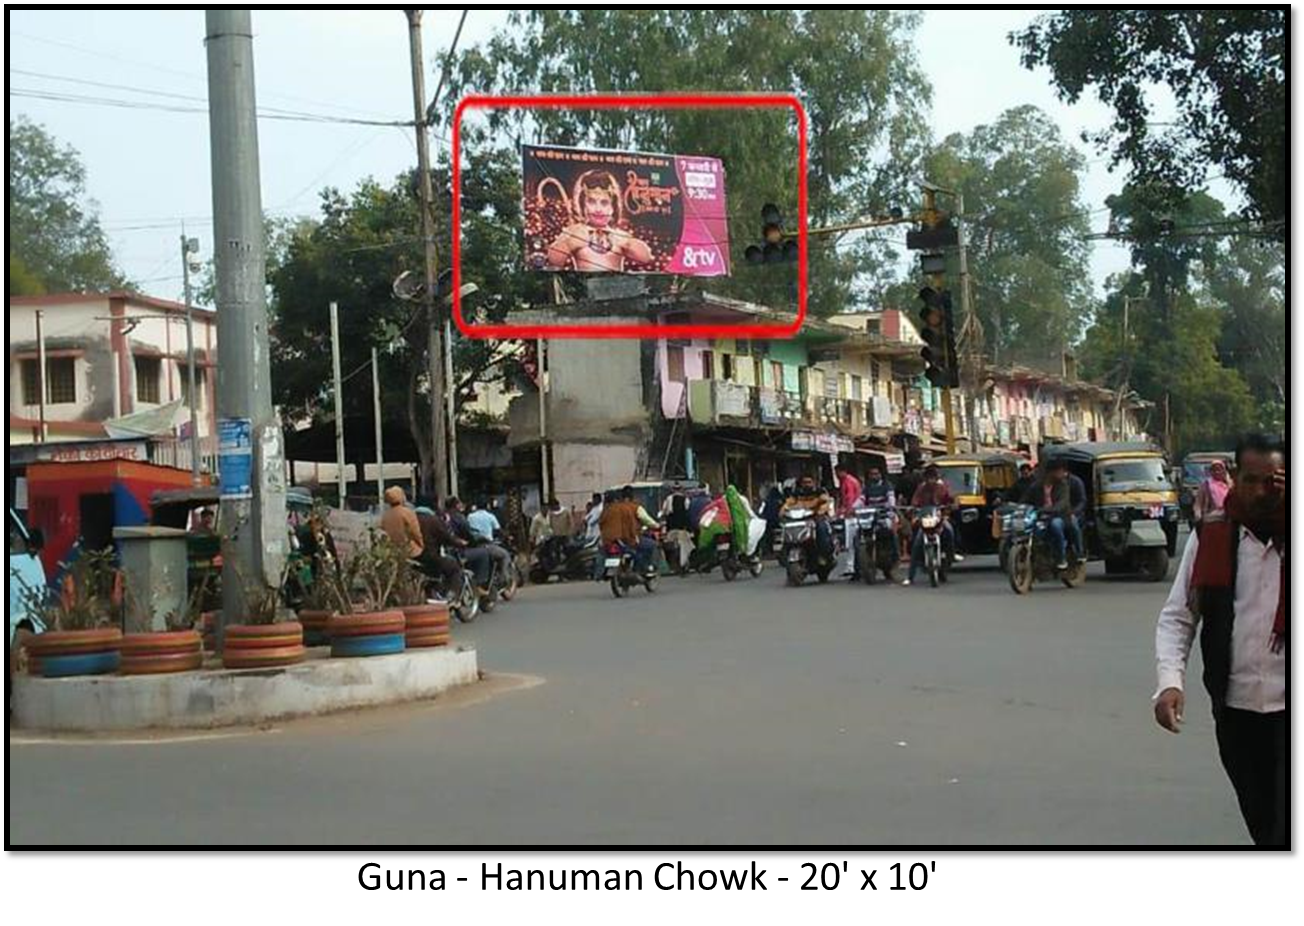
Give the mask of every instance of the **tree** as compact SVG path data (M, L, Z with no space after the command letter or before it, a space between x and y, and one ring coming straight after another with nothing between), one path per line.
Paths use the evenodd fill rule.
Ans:
M1257 426L1261 431L1284 432L1287 380L1287 350L1285 296L1285 254L1283 245L1238 236L1230 239L1220 251L1216 264L1201 275L1206 299L1223 315L1222 336L1218 343L1218 352L1223 364L1239 371L1251 390L1257 413Z
M1113 165L1128 163L1132 183L1156 182L1191 189L1204 185L1209 167L1218 167L1249 201L1251 216L1267 224L1284 240L1288 181L1286 89L1286 8L1245 6L1232 8L1077 9L1046 14L1009 39L1021 49L1025 67L1048 66L1060 98L1075 103L1090 86L1114 112L1113 125L1093 136L1102 149L1110 149ZM1154 121L1153 85L1166 85L1177 105L1176 122L1162 125Z
M417 449L423 474L431 474L428 385L428 324L421 303L396 299L391 284L404 270L423 275L423 251L419 229L415 172L409 172L387 187L368 179L347 196L334 188L322 192L321 217L287 230L283 245L270 249L283 255L269 269L274 400L292 414L324 421L333 413L331 355L328 309L330 301L339 303L344 416L371 420L372 392L355 385L368 382L371 347L379 348L383 419L406 422ZM476 155L468 165L463 192L463 280L476 283L481 292L469 300L488 322L501 321L507 312L542 298L542 292L522 290L542 282L514 272L512 242L520 221L520 177L498 156L485 160ZM458 408L491 368L499 378L515 375L511 344L454 337L455 400ZM447 167L434 171L437 214L446 216L450 193ZM448 255L447 225L437 228L441 254Z
M1082 155L1064 141L1056 125L1035 106L1021 106L1004 112L992 125L977 126L969 135L953 134L933 149L925 160L928 179L964 195L969 248L968 258L974 307L983 326L986 350L994 358L1045 358L1049 352L1062 350L1078 339L1088 319L1093 303L1085 236L1090 229L1081 196L1080 175L1085 166Z
M911 47L919 14L876 10L649 10L584 8L518 11L507 29L457 57L445 117L465 90L488 92L790 91L801 96L810 119L809 204L812 224L849 220L907 202L928 135L922 117L930 92ZM711 280L711 289L781 305L790 303L792 268L751 268L742 263L741 250L758 238L760 206L773 200L791 217L796 213L796 127L788 112L757 110L732 112L623 110L496 111L487 119L487 144L513 148L522 140L711 155L724 159L727 175L731 237L737 253L733 280ZM813 243L811 250L811 309L817 313L843 311L870 293L864 283L886 275L894 263L892 252L879 240L863 237L848 241Z
M77 151L61 144L42 127L21 116L9 122L9 206L8 215L10 272L9 292L103 291L123 288L128 284L114 265L109 245L97 217L97 205L86 197L86 173Z

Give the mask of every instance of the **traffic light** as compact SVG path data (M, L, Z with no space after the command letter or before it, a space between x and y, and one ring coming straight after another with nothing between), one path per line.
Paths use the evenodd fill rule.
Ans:
M959 383L954 334L952 303L949 291L925 286L918 292L923 304L920 309L920 334L926 345L920 352L925 362L925 376L934 387L958 387Z
M756 264L793 262L798 261L799 249L797 240L788 236L785 229L783 216L778 206L768 202L761 210L761 237L764 245L749 245L744 252L747 263Z

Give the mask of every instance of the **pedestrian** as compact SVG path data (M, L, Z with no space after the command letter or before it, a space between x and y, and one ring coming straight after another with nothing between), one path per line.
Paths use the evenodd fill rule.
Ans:
M1225 507L1227 496L1235 485L1223 460L1215 460L1210 464L1207 477L1202 482L1195 496L1193 509L1195 521L1218 520L1225 517Z
M693 546L693 538L689 516L689 499L681 483L676 482L663 503L660 513L666 528L666 541L676 552L678 561L677 568L681 571L687 569Z
M1189 537L1172 589L1159 617L1156 632L1158 688L1154 703L1155 720L1166 730L1178 734L1184 716L1186 671L1192 646L1198 632L1203 665L1203 684L1209 693L1220 760L1232 784L1245 823L1256 846L1287 846L1286 736L1289 725L1285 696L1286 590L1286 544L1285 447L1283 440L1252 434L1241 439L1234 454L1238 478L1225 497L1225 519L1205 521Z
M529 530L529 539L531 548L537 550L543 543L554 535L548 510L542 508L531 518Z
M392 543L405 550L410 558L418 558L423 554L424 543L418 519L415 513L407 504L404 490L398 486L392 486L386 489L383 496L386 508L381 517L380 527Z
M562 504L556 497L552 497L549 502L547 515L552 535L564 538L570 538L575 532L573 513L570 508L563 508Z
M862 496L862 482L848 470L845 464L839 463L835 467L839 503L837 512L844 520L844 548L849 551L854 549L856 522L852 515ZM848 562L844 577L849 577L855 574L853 556Z
M584 537L586 541L592 540L600 536L599 523L604 507L604 499L602 493L595 492L587 504L584 520Z

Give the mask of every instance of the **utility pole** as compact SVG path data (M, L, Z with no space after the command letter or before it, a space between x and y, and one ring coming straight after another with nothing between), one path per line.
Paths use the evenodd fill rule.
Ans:
M37 360L38 370L38 411L39 439L42 444L47 438L46 408L47 400L47 362L45 340L43 330L43 320L44 310L38 309L35 312L35 321L38 356Z
M279 588L288 547L285 508L285 480L281 430L272 405L265 281L266 244L261 201L250 10L218 8L206 10L206 34L218 335L223 357L218 370L217 406L220 418L248 421L252 466L247 493L223 490L221 520L223 527L222 617L217 626L217 648L223 647L225 625L245 619L250 613L250 597Z
M329 304L330 326L332 353L333 389L337 471L338 508L344 511L347 484L345 450L340 345L338 319L338 304L333 301Z
M197 253L199 244L197 239L187 237L183 227L181 235L181 253L183 264L183 284L185 308L188 392L188 408L190 423L190 443L192 484L197 486L201 483L197 406L197 393L195 363L192 294L190 278L191 255Z
M448 397L445 341L436 294L438 258L433 219L433 193L431 187L421 28L423 9L404 9L408 22L414 117L418 162L418 191L420 203L421 232L424 243L425 288L423 293L428 329L428 372L431 411L432 473L431 483L435 492L449 493L452 488L448 466L446 417Z
M546 395L546 357L547 343L545 339L539 338L536 343L537 369L539 405L540 464L541 468L541 504L546 506L552 494L549 453L547 436Z
M963 318L960 335L961 350L971 374L974 386L981 381L980 370L982 347L982 333L981 326L973 310L969 272L967 260L967 237L964 222L964 203L962 194L957 194L958 259L960 282L961 311ZM961 399L965 405L971 452L979 449L976 413L976 397L971 387L970 396ZM956 357L957 369L960 369L960 358Z
M371 360L373 393L375 445L377 473L377 501L378 507L383 509L384 501L384 473L383 436L380 385L378 367L378 354L374 345L371 349Z

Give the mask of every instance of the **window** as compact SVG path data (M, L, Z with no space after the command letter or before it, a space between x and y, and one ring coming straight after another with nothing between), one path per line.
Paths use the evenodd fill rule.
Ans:
M679 346L667 346L668 381L682 383L686 381L684 364L684 348Z
M734 380L734 359L732 355L728 354L721 354L721 378L725 380Z
M189 365L183 362L176 363L180 385L180 397L184 404L189 405ZM196 399L196 408L202 408L204 403L204 372L202 368L197 367L195 371L195 383L197 392Z
M739 356L749 356L751 352L751 346L749 340L745 339L736 339L736 354Z
M858 401L863 399L862 377L854 374L851 377L851 398Z
M134 360L136 381L136 400L143 403L160 404L160 382L161 362L159 358L155 357L136 356Z
M76 402L75 358L71 357L46 358L46 404L70 404ZM23 401L25 405L34 406L40 404L39 393L39 360L21 360L22 388Z
M714 354L710 351L702 351L702 362L703 378L709 380L715 378L714 373Z

